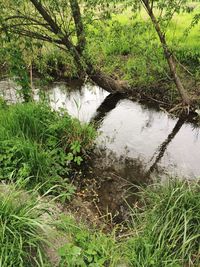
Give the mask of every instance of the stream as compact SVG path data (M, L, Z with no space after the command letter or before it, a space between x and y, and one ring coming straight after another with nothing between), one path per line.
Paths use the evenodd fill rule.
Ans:
M63 108L67 110L69 114L83 122L94 122L99 132L96 142L95 156L92 160L93 164L93 176L98 176L101 181L101 187L97 189L98 193L98 201L103 203L104 208L109 206L109 210L116 210L121 208L120 200L127 189L131 187L131 184L143 182L146 178L146 174L150 172L152 177L158 179L163 179L163 177L175 177L193 179L200 177L200 128L192 123L186 122L181 118L173 118L164 112L148 106L126 99L120 94L111 94L96 86L89 84L81 86L77 83L67 84L61 82L50 85L44 92L48 97L52 108L56 110ZM8 80L0 81L0 95L12 102L21 101L12 88L16 87L12 81ZM39 100L39 88L34 91L35 100Z

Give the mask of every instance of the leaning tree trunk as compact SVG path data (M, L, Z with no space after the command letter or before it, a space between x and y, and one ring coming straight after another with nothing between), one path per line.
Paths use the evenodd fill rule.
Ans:
M82 54L85 48L86 44L86 39L84 27L82 20L80 8L78 3L77 0L69 0L72 14L75 25L76 33L78 41L77 45L76 47L80 54Z
M191 100L181 81L181 80L176 71L176 66L174 58L166 42L165 34L162 32L159 24L157 20L149 3L149 1L141 0L145 7L150 17L156 31L160 40L161 44L162 45L165 57L168 63L171 74L178 90L183 102L183 105L187 105L188 107L191 103Z
M109 92L127 91L128 89L128 84L125 82L119 81L114 79L108 75L107 75L94 67L88 59L86 53L84 56L83 54L86 47L86 40L85 31L82 19L80 8L77 0L70 0L70 5L73 18L75 25L76 33L78 42L76 46L72 48L73 44L68 44L68 48L72 53L76 63L78 69L80 74L81 71L88 75L91 80L99 86L108 91ZM83 73L78 76L83 77Z
M127 83L116 80L102 72L94 67L89 58L85 52L86 41L84 27L82 20L80 9L79 5L77 0L70 0L70 5L71 11L75 25L76 34L78 42L77 45L73 44L67 33L64 33L60 27L39 0L29 0L35 7L40 14L47 23L52 32L60 39L56 42L60 45L65 46L73 58L76 65L79 73L82 72L80 76L88 75L90 79L96 83L97 85L110 92L120 92L128 90L129 88Z
M100 87L111 93L118 92L128 92L129 88L129 86L127 82L113 79L111 76L107 75L98 69L93 67L91 64L87 64L86 74L90 77L90 79Z

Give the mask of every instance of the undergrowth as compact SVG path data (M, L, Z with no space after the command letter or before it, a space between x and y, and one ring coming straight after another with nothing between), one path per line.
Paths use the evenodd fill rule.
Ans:
M78 120L71 117L66 113L61 113L53 111L44 103L28 103L26 104L19 104L8 106L1 104L0 109L0 179L6 181L11 180L15 181L22 178L29 179L27 185L31 188L42 183L41 191L44 192L56 184L55 188L57 195L65 191L67 199L74 192L74 187L69 183L69 179L74 171L82 164L87 157L89 151L92 147L96 133L92 126L81 124Z
M61 257L60 267L68 266L73 267L87 267L87 266L91 267L116 266L120 259L119 247L117 244L114 234L109 234L107 235L100 231L88 229L86 226L80 224L78 225L72 217L67 216L61 218L57 225L63 231L68 234L69 242L60 248L58 252Z

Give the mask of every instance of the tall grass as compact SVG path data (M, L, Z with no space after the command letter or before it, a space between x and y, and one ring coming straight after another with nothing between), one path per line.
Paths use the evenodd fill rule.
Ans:
M61 115L60 113L52 111L48 106L43 103L29 103L25 104L18 104L10 106L0 107L0 179L11 179L25 178L29 177L29 187L37 186L38 183L43 184L44 191L56 184L66 187L67 192L67 181L74 169L78 165L87 158L87 151L92 148L95 132L91 126L84 124L83 125L77 120L72 118L66 113Z
M127 9L121 14L113 15L109 21L103 22L94 22L94 25L89 27L87 35L88 39L88 53L95 59L95 63L101 66L104 71L121 79L125 79L134 87L140 87L147 89L152 86L155 92L154 98L159 94L160 87L171 83L170 74L159 40L146 11L142 9L141 12L134 13L131 9ZM199 59L200 57L198 24L192 28L187 36L185 33L191 24L193 16L199 11L199 8L191 13L181 12L175 15L168 26L166 34L167 42L181 64L182 64L199 79ZM171 100L170 94L170 90L166 90L165 95L168 102ZM178 71L185 73L184 68L178 68ZM152 92L146 91L147 94ZM157 86L159 89L155 90Z
M132 266L150 266L154 267L165 266L199 266L200 262L200 187L198 183L192 184L185 182L174 181L164 186L161 185L151 186L141 192L142 204L142 208L140 209L133 210L133 224L132 226L136 235L127 241L127 256Z
M48 227L41 215L46 211L45 207L39 201L35 192L26 192L16 188L18 186L10 185L0 185L0 267L17 266L21 267L30 266L42 266L46 261L43 250L45 242L42 236L42 231Z

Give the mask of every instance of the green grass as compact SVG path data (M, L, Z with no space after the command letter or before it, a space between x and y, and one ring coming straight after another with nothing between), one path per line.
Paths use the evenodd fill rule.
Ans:
M151 186L141 191L140 195L142 208L133 209L132 220L133 223L131 227L134 231L134 235L127 243L127 257L131 265L140 267L143 266L153 267L166 266L199 266L200 262L200 187L198 183L181 182L175 181L165 185Z
M63 191L72 191L73 187L69 183L70 176L75 169L87 158L87 153L92 147L96 133L92 126L82 124L76 119L71 118L67 113L61 114L53 111L44 103L29 103L27 104L18 104L10 106L5 106L1 105L0 110L0 119L1 123L0 128L0 179L7 180L11 179L14 180L21 178L30 180L28 184L31 188L43 184L41 190L45 191L55 185L60 194Z
M149 186L145 189L140 188L139 199L139 203L131 210L132 216L132 222L129 227L128 234L122 232L122 236L116 236L115 230L110 234L105 234L101 230L89 228L81 223L77 223L73 217L69 215L62 215L59 219L48 225L48 221L44 222L47 218L41 215L48 211L45 204L39 199L36 191L32 191L26 192L13 185L0 185L0 266L4 267L11 266L45 266L50 267L51 265L45 255L44 250L45 246L52 246L44 232L50 233L48 226L54 226L54 231L57 231L68 240L66 244L60 246L57 252L60 257L59 266L82 267L90 266L102 267L106 266L113 267L123 263L136 267L166 267L199 266L200 262L200 189L198 183L179 182L175 181L164 185L155 185Z
M0 185L0 266L5 267L20 266L18 267L33 266L44 266L46 260L43 249L46 242L42 237L42 232L47 228L47 224L42 216L46 211L45 207L39 202L36 192L27 192L20 190L17 186L13 185Z
M129 9L120 14L113 15L111 20L106 22L102 21L95 21L93 27L88 27L88 52L95 61L95 64L100 65L104 71L120 79L126 79L133 87L141 88L146 90L150 87L154 87L155 92L153 96L158 99L160 87L165 86L172 83L167 63L163 55L163 51L151 22L144 10L139 13L135 14ZM185 13L176 14L168 27L166 36L169 44L178 59L189 71L193 73L193 78L188 77L185 79L199 79L199 60L200 56L199 39L199 29L198 25L192 28L187 37L185 31L190 26L193 16L200 10L198 9L191 13ZM166 90L164 98L166 97L166 102L171 102L171 92ZM151 95L153 92L144 91ZM183 73L185 70L177 68ZM176 101L177 93L174 98Z
M87 266L107 266L112 267L116 266L120 263L126 264L126 266L141 267L171 267L194 266L199 266L200 262L200 187L198 183L192 183L174 180L170 181L163 185L159 184L149 186L146 188L141 188L137 194L138 202L130 211L131 217L129 224L128 232L117 235L115 231L110 234L104 234L101 230L89 228L76 222L72 217L66 216L62 217L55 225L66 234L69 242L60 248L58 252L61 257L60 266L78 266L82 267Z

